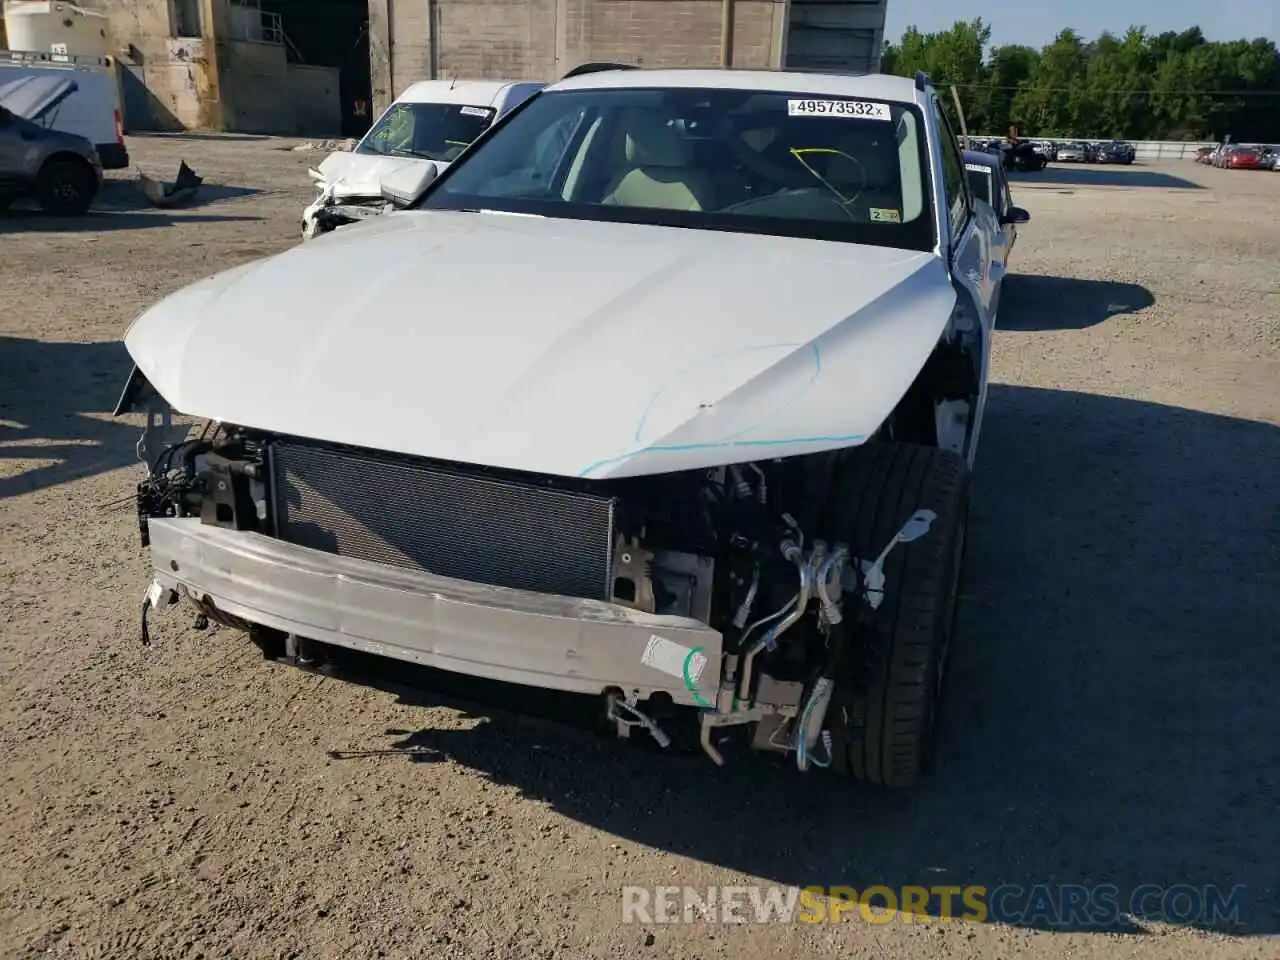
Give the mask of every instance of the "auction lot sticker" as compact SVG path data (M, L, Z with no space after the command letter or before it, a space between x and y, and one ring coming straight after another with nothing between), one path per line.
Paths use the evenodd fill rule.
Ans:
M890 106L886 103L850 100L842 100L790 99L788 103L788 116L828 116L855 119L869 119L887 121L891 120Z

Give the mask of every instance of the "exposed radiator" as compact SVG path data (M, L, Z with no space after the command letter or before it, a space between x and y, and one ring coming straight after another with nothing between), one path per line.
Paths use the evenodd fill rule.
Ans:
M295 441L281 441L271 447L277 534L285 541L339 555L413 568L470 581L556 594L606 600L611 597L615 501L611 498L482 476L405 458Z

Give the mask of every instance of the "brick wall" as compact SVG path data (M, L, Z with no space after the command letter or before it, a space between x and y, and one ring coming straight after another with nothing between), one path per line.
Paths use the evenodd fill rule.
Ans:
M719 66L720 60L721 0L370 0L373 71L377 108L386 107L385 86L397 94L414 81L436 77L528 79L552 80L577 64L598 60L616 60L651 67ZM778 66L786 5L780 0L735 0L733 65L742 68L770 68ZM379 52L380 39L391 56Z

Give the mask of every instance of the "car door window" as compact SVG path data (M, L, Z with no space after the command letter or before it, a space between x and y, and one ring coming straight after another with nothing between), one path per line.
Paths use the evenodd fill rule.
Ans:
M1007 181L1002 170L997 169L993 171L992 197L991 204L998 216L1003 216L1007 207Z
M950 224L952 241L958 237L968 218L971 206L968 185L966 179L963 160L958 140L935 97L933 108L938 125L943 164L943 177L946 194L945 206Z
M969 186L973 196L986 201L994 206L996 202L993 192L992 175L989 168L976 164L967 166Z

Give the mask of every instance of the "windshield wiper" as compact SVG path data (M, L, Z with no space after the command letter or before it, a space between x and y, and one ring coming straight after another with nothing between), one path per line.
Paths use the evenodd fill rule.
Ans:
M409 150L393 149L388 151L385 155L399 157L406 157L434 161L438 159L424 152Z
M474 213L505 216L539 218L545 220L546 215L533 213L501 210L491 208L473 207L466 207L462 208L454 208L453 212Z

